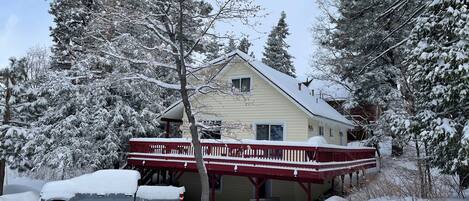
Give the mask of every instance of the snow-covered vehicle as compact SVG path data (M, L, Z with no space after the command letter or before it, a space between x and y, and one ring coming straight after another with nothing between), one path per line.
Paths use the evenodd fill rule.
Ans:
M138 182L140 178L140 172L133 170L101 170L93 173L84 175L67 180L49 182L45 184L41 191L40 195L41 201L179 201L183 199L184 187L162 186L138 186Z

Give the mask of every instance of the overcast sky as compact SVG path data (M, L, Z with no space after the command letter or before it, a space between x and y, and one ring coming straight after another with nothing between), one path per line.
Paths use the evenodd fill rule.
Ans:
M311 70L309 63L313 48L312 36L310 29L318 12L316 5L314 0L257 0L258 3L265 8L265 12L270 14L261 20L262 25L255 27L255 31L246 27L230 27L223 26L224 29L230 30L237 34L249 35L250 39L254 45L252 49L258 59L262 58L262 54L267 36L271 29L277 22L281 11L285 11L287 15L287 21L291 35L286 39L290 47L289 52L295 57L294 62L299 78L304 80L305 74ZM52 26L52 17L48 14L49 1L43 0L2 0L0 10L0 67L5 67L8 63L8 58L14 56L22 56L31 46L50 46L52 42L49 33L49 27Z

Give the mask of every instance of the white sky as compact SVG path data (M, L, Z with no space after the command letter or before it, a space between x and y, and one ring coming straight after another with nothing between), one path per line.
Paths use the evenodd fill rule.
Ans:
M295 57L294 62L299 79L303 80L311 69L310 64L310 58L312 53L313 47L312 35L310 30L319 11L317 8L314 0L256 0L258 4L265 8L265 12L269 15L259 21L263 23L259 26L255 27L256 31L246 27L219 26L218 29L223 30L229 30L239 35L249 35L249 38L253 44L252 50L255 54L257 59L261 59L266 39L271 29L277 22L282 10L286 12L287 16L287 21L291 35L286 39L290 46L289 53ZM52 42L49 33L49 28L52 24L52 18L48 13L49 1L45 0L17 0L11 1L3 1L0 10L0 67L4 67L8 65L8 58L14 56L22 56L31 46L50 46Z

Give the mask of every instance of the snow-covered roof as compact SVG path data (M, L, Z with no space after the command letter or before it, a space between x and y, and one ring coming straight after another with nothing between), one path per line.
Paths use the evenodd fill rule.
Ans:
M180 196L180 194L185 192L185 188L184 187L164 186L140 186L136 194L136 197L148 200L179 200Z
M295 78L285 74L272 68L240 51L238 50L230 54L239 56L249 64L260 74L283 92L293 100L296 104L304 109L312 115L328 119L349 125L353 127L353 123L347 119L333 108L327 103L318 96L312 95L305 85L301 86L302 90L299 90L298 83L301 82L295 79Z
M90 174L81 175L81 176L66 180L49 182L45 184L40 193L41 198L45 200L54 199L63 199L67 200L73 197L77 194L95 194L99 195L114 194L135 195L138 185L138 181L140 178L140 172L133 170L101 170Z
M317 95L312 95L307 87L303 83L300 91L298 84L301 82L294 78L270 67L261 62L256 60L243 52L236 50L210 62L210 64L217 64L228 61L235 56L238 56L246 62L258 74L282 93L285 96L302 110L312 117L318 117L327 119L347 125L352 127L354 124L337 111ZM173 105L163 112L163 114L168 113L177 108L182 110L182 106L178 105L182 102L179 101L178 103Z

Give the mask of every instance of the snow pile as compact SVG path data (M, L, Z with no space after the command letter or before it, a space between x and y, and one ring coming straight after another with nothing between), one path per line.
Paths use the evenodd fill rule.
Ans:
M347 201L347 200L341 197L337 196L334 196L330 197L324 201Z
M46 182L47 181L39 180L31 179L31 178L21 175L16 171L18 170L12 170L8 168L6 171L6 174L4 192L6 194L12 194L21 193L25 192L30 191L37 193L39 193Z
M322 136L315 136L308 139L308 144L316 146L321 145L328 144L326 139Z
M140 198L150 200L174 200L172 199L178 200L180 195L180 194L185 192L185 188L184 187L164 186L140 186L137 191L136 196L138 198Z
M67 180L50 182L45 184L41 192L41 198L46 200L51 199L69 199L73 197L78 193L85 194L96 194L98 195L115 194L134 195L137 190L138 181L140 178L139 172L134 170L101 170L93 173L84 175Z
M0 201L37 201L39 200L39 196L37 193L33 192L23 192L25 193L9 194L1 196L0 197Z

